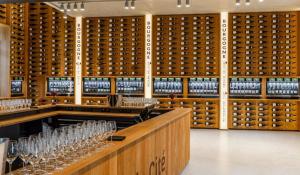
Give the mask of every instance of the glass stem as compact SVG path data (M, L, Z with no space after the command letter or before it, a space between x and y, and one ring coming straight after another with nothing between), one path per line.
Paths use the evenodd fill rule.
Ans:
M9 174L11 175L12 173L11 174L12 170L12 163L9 163Z

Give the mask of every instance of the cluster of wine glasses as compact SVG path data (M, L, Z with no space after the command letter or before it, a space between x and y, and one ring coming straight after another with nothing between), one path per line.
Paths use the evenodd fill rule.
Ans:
M150 98L134 97L123 97L122 100L122 106L131 106L140 107L138 106L144 107L150 105L154 105L158 103L158 100L154 98Z
M0 100L0 112L7 112L16 111L18 110L30 108L32 104L32 100L30 99L8 99L4 100Z
M86 121L73 125L66 126L52 130L48 128L44 131L36 135L32 135L29 137L20 138L16 141L11 140L9 144L7 157L7 161L9 164L9 172L11 172L11 166L18 156L23 162L23 169L19 170L24 174L49 174L53 171L58 170L81 158L101 149L111 144L107 141L117 130L116 121L107 121L101 120L99 121Z

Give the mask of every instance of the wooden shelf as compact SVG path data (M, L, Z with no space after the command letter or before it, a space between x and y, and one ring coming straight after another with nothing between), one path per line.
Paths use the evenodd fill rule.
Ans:
M220 102L218 98L214 99L208 98L203 99L197 98L176 98L172 100L171 98L158 98L159 102L158 107L161 108L192 108L193 110L193 114L191 120L191 127L194 128L211 128L218 129L219 127L220 117L219 110L220 106L219 102Z
M204 76L219 76L220 72L219 66L220 64L220 33L219 35L220 27L220 14L205 14L203 15L157 15L153 16L153 76L172 76L170 77L179 76L197 77Z
M141 16L132 16L130 17L106 17L84 18L83 23L83 76L144 76L145 44L145 30L144 26L145 22L145 17Z
M262 99L232 99L229 101L229 105L228 116L229 114L228 127L231 129L248 129L271 130L299 130L299 109L298 111L299 105L299 101L292 100L270 99L266 100Z
M63 13L43 3L31 3L29 6L29 33L30 37L29 42L29 80L28 82L29 86L28 91L29 97L33 99L33 104L38 105L40 99L44 99L49 100L49 98L45 98L46 94L46 77L60 77L65 76L70 77L74 77L75 61L75 19L71 17L64 19L63 17ZM59 100L58 103L74 103L74 97L70 100Z
M282 77L299 76L299 63L298 59L299 53L299 27L297 22L299 18L299 12L270 12L258 13L252 12L254 13L231 13L229 16L229 76L256 76L261 77L268 76L275 77L280 76Z

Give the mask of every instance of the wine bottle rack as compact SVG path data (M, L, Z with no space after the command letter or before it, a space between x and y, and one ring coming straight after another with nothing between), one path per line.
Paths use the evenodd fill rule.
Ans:
M47 96L73 96L74 94L74 79L70 77L48 77L47 80ZM54 94L56 95L53 95Z
M262 95L262 80L259 78L231 78L229 87L230 97L236 97L234 98L240 97L247 98L251 98L255 97L260 98Z
M142 78L117 78L116 81L116 94L124 95L127 96L127 95L130 96L134 95L137 96L144 96L144 79Z
M210 99L188 98L177 98L173 99L167 98L162 98L157 100L159 100L159 102L158 106L161 108L192 108L193 110L193 114L191 120L191 127L194 128L219 128L219 100L217 99Z
M219 55L220 31L220 16L217 14L211 14L207 15L163 15L153 16L153 75L156 76L219 76L219 69L220 59Z
M7 17L8 19L7 10L8 5L6 4L0 4L0 23L5 24L7 23Z
M32 3L29 7L29 78L29 97L33 99L33 104L37 106L40 100L46 97L46 77L50 76L55 77L70 76L74 76L75 42L75 22L74 18L68 17L68 19L63 19L63 13L43 3ZM66 103L71 103L75 100L71 96L70 99L66 99ZM61 99L56 101L60 103L65 103L65 100ZM45 99L49 101L49 98Z
M110 94L111 92L111 82L110 78L105 78L89 77L85 77L87 78L83 78L83 96L93 96L97 97L98 96L105 96Z
M145 56L144 52L145 48L145 26L145 18L141 16L137 16L133 17L113 17L87 18L83 19L83 76L144 76L144 64Z
M156 96L170 96L168 95L173 94L182 95L183 93L183 82L182 78L156 78L154 79L153 88L153 94Z
M267 92L266 92L268 97L279 98L298 98L300 97L299 90L299 79L297 78L269 78L267 81Z
M252 100L249 99L245 100L230 100L229 105L229 129L252 129L273 130L299 130L298 112L298 102L289 100Z
M188 92L189 96L200 97L218 97L219 95L219 79L217 78L189 78L188 86L189 90Z
M26 9L25 4L10 4L10 5L6 7L10 7L10 28L11 34L10 49L10 75L18 77L19 76L26 76L27 69L26 64L27 66L27 54L26 56L27 50L26 52L27 46L27 41L25 37L25 33L27 32L25 21L25 20L27 16L25 11Z
M299 16L299 12L268 12L266 13L233 13L229 15L229 75L232 76L299 76L299 63L298 59L299 53L299 29L298 24Z

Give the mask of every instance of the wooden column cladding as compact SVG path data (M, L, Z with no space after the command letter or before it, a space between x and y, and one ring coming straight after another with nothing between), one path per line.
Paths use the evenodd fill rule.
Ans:
M32 98L35 105L38 105L41 99L47 100L49 102L51 98L46 98L46 77L70 77L74 76L74 68L75 36L75 19L70 17L67 19L63 19L63 13L43 3L31 3L29 9L29 26L30 36L29 43L30 47L29 52L29 92L30 98ZM61 103L74 103L74 97L58 97L56 102Z
M259 78L261 82L261 93L260 97L253 97L253 99L241 99L233 97L229 98L228 123L229 128L234 129L249 129L272 130L299 130L299 97L272 97L267 95L267 83L270 78L296 78L300 79L299 58L299 48L300 44L299 35L299 12L254 12L250 13L233 13L229 14L229 74L230 78Z
M192 96L189 92L189 78L220 78L220 14L196 14L194 15L153 15L153 78L182 78L183 86L183 94L179 94L176 99L164 98L159 98L159 106L162 108L173 108L180 107L193 109L193 115L191 119L191 128L219 128L219 98L209 98ZM159 97L159 96L155 94L153 95Z

